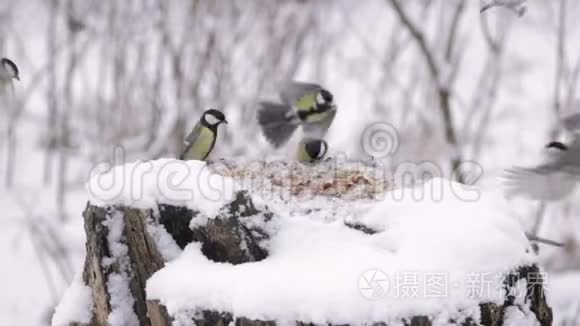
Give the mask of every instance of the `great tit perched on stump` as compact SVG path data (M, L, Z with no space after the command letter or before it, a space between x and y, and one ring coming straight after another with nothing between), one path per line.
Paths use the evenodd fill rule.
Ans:
M302 126L306 138L322 139L329 128L336 114L336 107L332 94L321 86L317 84L290 81L282 84L279 91L280 98L283 103L267 102L261 102L258 111L258 122L262 129L264 136L274 147L278 148L287 142L298 126Z
M320 139L311 139L307 138L302 140L299 145L297 153L297 160L304 163L315 163L320 161L324 159L328 149L328 145L324 140Z
M14 62L7 58L2 58L0 61L0 87L4 87L10 83L11 83L13 79L20 80L19 74L19 70Z
M211 152L214 147L216 141L218 126L223 123L227 123L225 116L220 110L210 109L204 112L201 117L199 122L194 127L185 140L185 148L183 152L180 156L180 160L205 160Z

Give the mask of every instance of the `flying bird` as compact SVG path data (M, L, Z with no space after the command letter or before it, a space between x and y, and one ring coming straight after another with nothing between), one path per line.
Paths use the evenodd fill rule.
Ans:
M220 110L210 109L204 112L199 120L185 140L185 148L183 152L180 156L180 160L205 160L209 155L213 149L217 138L217 134L218 126L223 123L228 123L224 115Z
M318 84L290 81L282 84L279 90L281 103L275 102L260 102L258 112L258 122L266 139L275 147L278 148L287 142L299 125L302 126L305 138L322 139L325 135L335 117L336 111L336 107L332 93Z
M571 135L571 140L565 142L557 141L551 141L545 146L547 150L547 159L542 163L533 167L513 167L504 171L503 179L506 192L510 195L519 195L533 199L544 200L559 200L564 198L575 190L576 186L580 181L580 112L567 117L562 120L562 125Z

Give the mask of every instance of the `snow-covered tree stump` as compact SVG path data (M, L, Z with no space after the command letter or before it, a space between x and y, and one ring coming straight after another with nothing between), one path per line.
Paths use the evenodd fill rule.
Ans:
M469 204L450 201L440 207L414 200L400 207L380 204L391 200L367 201L356 199L337 204L340 194L324 199L315 194L307 201L290 199L266 201L247 190L231 189L231 194L221 199L221 208L209 210L200 198L181 206L169 201L147 201L149 208L141 201L132 206L125 200L110 200L108 204L90 202L83 214L87 238L85 263L81 281L90 289L92 305L90 325L275 325L293 323L297 325L479 325L508 325L512 322L551 325L552 313L546 302L544 274L534 261L532 252L519 236L516 226L500 220L502 232L494 233L498 220L485 218L495 211L487 211L471 222L443 215L448 210L458 210L447 214L464 214L469 205L486 205L480 201ZM445 296L433 299L397 297L392 286L400 267L392 264L399 261L402 271L442 271L441 266L447 266L449 289ZM372 268L384 271L392 282L381 298L365 298L360 292L359 278L364 271ZM455 276L464 277L473 271L488 275L501 270L501 278L489 282L492 292L469 296L455 289L467 289ZM372 179L349 179L353 184L343 189L355 189ZM354 205L364 212L357 214L343 212ZM197 171L205 167L191 163L190 169ZM468 270L482 265L483 270ZM433 251L423 254L424 247ZM480 239L473 236L482 231Z
M168 325L172 322L164 307L157 302L146 299L145 288L146 280L164 265L164 261L146 225L162 226L182 249L188 244L195 241L202 242L202 252L213 261L238 264L265 259L267 251L259 246L259 242L267 238L267 232L244 224L243 220L259 214L245 191L236 193L236 198L222 210L219 217L208 220L207 224L190 229L190 221L199 213L187 208L161 204L156 215L153 209L137 209L126 207L111 207L103 208L89 205L83 213L87 238L86 248L87 252L83 274L83 282L91 287L95 307L92 325L106 325L114 309L119 309L119 305L112 302L125 300L124 304L133 302L132 307L123 307L133 309L140 325ZM111 299L123 290L113 288L109 282L112 278L126 279L130 297ZM209 326L215 324L208 319ZM199 320L197 324L203 324L204 320Z
M118 207L101 208L94 206L88 206L84 213L85 226L87 238L86 248L87 254L83 274L83 280L85 284L90 285L95 309L92 324L97 325L106 325L113 309L127 309L115 312L121 315L133 310L141 325L169 325L169 318L164 307L155 302L146 300L145 287L147 279L164 265L163 259L147 230L146 225L152 217L152 211ZM125 316L119 316L119 320L124 320ZM127 290L131 292L118 293ZM111 296L120 296L115 299Z

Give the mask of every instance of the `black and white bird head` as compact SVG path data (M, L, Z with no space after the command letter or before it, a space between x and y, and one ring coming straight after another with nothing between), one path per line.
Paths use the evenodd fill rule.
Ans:
M580 127L580 113L567 116L562 119L563 133L561 140L554 140L545 145L544 159L533 166L525 167L517 166L506 169L502 176L504 188L508 196L516 195L536 200L550 201L561 200L575 193L580 183L580 135L578 131Z
M19 70L15 63L9 59L7 58L3 58L1 59L0 60L0 66L1 70L0 74L0 78L4 80L9 80L13 79L20 80L19 74Z
M224 123L228 124L224 114L221 111L213 109L209 109L204 112L201 119L202 123L203 124L210 128L217 128L220 124Z
M317 139L315 140L309 140L304 143L304 149L308 155L311 161L318 161L324 158L328 150L328 145L325 140Z
M316 95L315 98L316 106L318 110L323 111L336 107L334 105L334 101L333 96L329 91L325 89L321 89Z

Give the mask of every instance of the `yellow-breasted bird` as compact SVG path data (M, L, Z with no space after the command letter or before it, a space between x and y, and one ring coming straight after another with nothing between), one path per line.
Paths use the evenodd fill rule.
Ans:
M315 139L307 138L300 141L296 157L298 161L306 163L315 163L324 159L328 149L328 145L324 140L320 139Z
M282 103L268 102L259 102L260 106L258 110L258 122L262 130L265 137L274 147L278 148L288 141L298 126L302 126L305 138L322 139L325 135L336 115L336 106L334 102L333 96L328 90L317 84L290 81L282 84L279 90L279 93Z
M180 160L205 160L211 152L214 147L217 137L218 126L223 123L227 123L225 116L220 110L210 109L204 112L201 117L199 122L194 127L185 140L185 148L183 152L180 156Z

